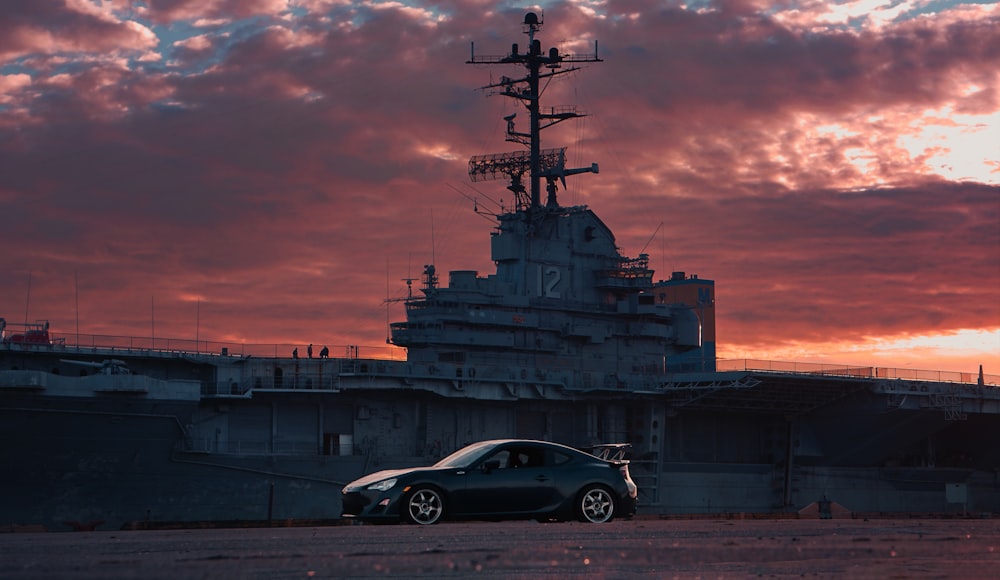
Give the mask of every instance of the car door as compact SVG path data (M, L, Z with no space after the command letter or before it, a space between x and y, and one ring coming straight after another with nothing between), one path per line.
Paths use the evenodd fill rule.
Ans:
M512 445L499 450L483 461L478 468L468 472L462 500L462 509L469 515L529 514L548 506L554 494L554 478L550 468L547 464L544 449L527 445Z
M512 462L514 462L512 473L516 474L508 487L510 512L526 514L534 513L550 508L553 504L552 500L557 495L555 475L551 461L551 455L544 447L536 445L528 445L512 449Z
M453 516L467 516L487 515L496 512L503 506L496 496L498 487L502 487L499 472L506 469L509 461L509 451L505 449L498 449L468 468L459 472L462 478L461 485L456 485L449 487L449 508Z

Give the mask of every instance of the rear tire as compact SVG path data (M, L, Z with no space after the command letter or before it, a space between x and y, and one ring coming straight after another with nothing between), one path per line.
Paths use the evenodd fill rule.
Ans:
M436 489L429 487L417 487L406 497L404 517L409 522L421 525L430 525L439 522L444 514L444 502L441 493Z
M584 489L578 497L577 504L577 512L581 521L591 523L604 523L612 521L615 514L616 502L614 496L607 488L597 485L593 485Z

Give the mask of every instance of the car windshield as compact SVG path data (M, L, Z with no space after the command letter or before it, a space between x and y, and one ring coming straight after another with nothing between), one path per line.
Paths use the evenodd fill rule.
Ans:
M482 442L469 445L456 451L437 462L433 467L459 468L468 466L480 458L491 450L496 446L496 442Z

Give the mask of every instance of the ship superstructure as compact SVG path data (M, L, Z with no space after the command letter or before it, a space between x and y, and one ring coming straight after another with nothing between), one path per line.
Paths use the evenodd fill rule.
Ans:
M507 140L524 147L516 151L472 157L468 166L471 180L505 180L516 201L495 215L490 250L497 271L484 276L469 270L452 270L443 286L434 265L425 266L421 295L404 300L407 321L391 325L392 342L407 349L407 361L364 357L365 348L347 347L345 356L313 356L305 345L253 345L56 333L46 321L0 326L0 526L43 526L48 529L150 527L167 523L329 520L340 516L340 490L345 483L376 469L425 465L472 441L505 438L544 439L584 448L610 443L631 443L630 471L639 488L640 513L683 514L767 513L787 515L836 503L854 513L1000 513L1000 376L855 366L715 360L715 283L680 271L656 281L647 255L624 256L611 231L587 206L561 206L557 192L570 178L598 172L598 166L566 167L566 150L541 148L542 130L583 115L571 106L542 107L540 85L599 60L597 53L572 55L540 48L541 18L530 12L521 23L529 45L500 56L472 56L468 63L520 67L522 76L504 77L484 88L523 104L529 127L520 130L516 115L508 116Z
M487 276L464 270L450 272L447 286L440 285L434 264L424 267L422 297L406 301L407 321L391 325L393 343L407 348L409 361L477 366L527 366L544 373L558 373L565 385L622 386L649 384L668 371L714 370L714 341L704 339L705 311L715 306L713 281L675 275L671 280L655 282L647 253L634 258L621 255L612 231L586 206L560 206L557 192L570 176L598 172L598 164L579 168L566 167L566 148L542 149L541 131L583 115L573 106L543 106L540 84L579 70L578 64L600 62L596 49L592 55L561 54L555 47L545 51L536 35L544 22L534 13L527 14L522 25L529 42L524 51L516 44L503 56L472 55L468 63L512 65L524 69L523 76L506 77L482 88L522 103L527 113L527 131L517 127L517 113L507 116L507 141L525 146L523 150L471 157L468 171L472 182L504 178L515 199L513 207L494 216L498 224L491 235L491 256L497 271ZM694 291L695 303L678 301L679 281ZM547 194L542 204L542 183Z

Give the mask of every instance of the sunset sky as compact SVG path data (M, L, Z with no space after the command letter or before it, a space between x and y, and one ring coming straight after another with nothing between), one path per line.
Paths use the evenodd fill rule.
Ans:
M518 111L514 102L476 89L520 68L466 64L473 40L477 54L505 54L512 43L527 44L520 25L526 10L544 11L541 46L579 54L592 52L596 39L602 60L547 88L544 105L577 105L590 116L543 133L545 147L567 146L572 167L600 164L600 174L573 177L559 198L563 205L587 204L614 231L623 255L635 257L644 247L660 280L675 270L716 280L718 356L975 372L1000 373L1000 6L993 2L914 1L568 1L529 5L478 0L354 2L325 0L5 0L0 5L0 316L14 323L48 318L55 333L80 333L171 337L246 343L327 344L336 356L350 343L384 355L388 321L403 320L402 302L406 277L419 277L424 264L490 273L489 221L473 211L511 202L502 182L469 183L466 161L474 155L517 149L504 141L504 116Z

